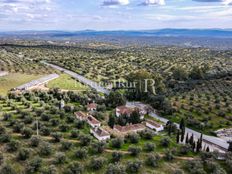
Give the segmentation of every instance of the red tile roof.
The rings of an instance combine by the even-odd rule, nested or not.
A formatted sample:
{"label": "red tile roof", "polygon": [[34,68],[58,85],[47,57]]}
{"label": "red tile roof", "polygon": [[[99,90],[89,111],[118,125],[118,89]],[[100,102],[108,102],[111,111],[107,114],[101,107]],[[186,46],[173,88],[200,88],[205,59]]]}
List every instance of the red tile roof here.
{"label": "red tile roof", "polygon": [[125,126],[116,125],[115,124],[114,129],[118,130],[120,132],[124,133],[132,131],[137,131],[143,129],[145,129],[145,126],[142,124],[133,124]]}
{"label": "red tile roof", "polygon": [[110,135],[107,131],[102,128],[99,127],[95,130],[93,130],[97,135],[101,137],[108,136]]}
{"label": "red tile roof", "polygon": [[130,115],[133,111],[134,109],[124,106],[120,106],[116,108],[116,112],[122,115],[127,114],[125,115]]}
{"label": "red tile roof", "polygon": [[99,124],[101,122],[99,121],[95,118],[93,116],[89,115],[87,118],[87,119],[90,123],[96,125],[94,124]]}
{"label": "red tile roof", "polygon": [[84,113],[80,111],[76,112],[75,113],[76,117],[83,118],[83,119],[87,117],[88,116]]}
{"label": "red tile roof", "polygon": [[90,109],[96,109],[97,108],[97,104],[95,103],[91,103],[87,105],[87,108]]}

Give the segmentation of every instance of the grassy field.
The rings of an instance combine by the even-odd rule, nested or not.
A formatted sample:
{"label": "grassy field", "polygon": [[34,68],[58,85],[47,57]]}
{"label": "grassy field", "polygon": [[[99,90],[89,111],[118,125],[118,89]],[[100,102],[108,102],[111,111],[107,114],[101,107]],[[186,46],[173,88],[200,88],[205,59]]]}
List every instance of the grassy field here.
{"label": "grassy field", "polygon": [[65,90],[81,91],[85,90],[83,91],[90,89],[87,86],[83,85],[77,81],[73,79],[73,78],[66,74],[61,74],[60,77],[48,83],[47,87],[52,88],[59,88]]}
{"label": "grassy field", "polygon": [[9,75],[2,77],[0,77],[0,95],[6,95],[9,90],[16,87],[28,82],[32,80],[37,79],[43,76],[41,75],[32,75],[17,73],[10,73]]}

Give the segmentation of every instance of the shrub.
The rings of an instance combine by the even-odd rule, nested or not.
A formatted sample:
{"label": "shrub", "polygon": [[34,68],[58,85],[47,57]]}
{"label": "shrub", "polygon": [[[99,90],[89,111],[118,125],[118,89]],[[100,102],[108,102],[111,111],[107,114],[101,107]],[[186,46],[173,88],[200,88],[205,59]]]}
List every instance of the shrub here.
{"label": "shrub", "polygon": [[30,128],[24,128],[21,133],[22,134],[24,138],[28,139],[29,137],[30,139],[33,133],[32,129]]}
{"label": "shrub", "polygon": [[20,143],[19,142],[15,140],[11,140],[8,144],[7,142],[6,149],[8,152],[14,152],[18,150]]}
{"label": "shrub", "polygon": [[148,140],[152,139],[154,135],[154,132],[150,130],[147,129],[142,131],[141,130],[140,135],[141,137]]}
{"label": "shrub", "polygon": [[49,136],[50,134],[50,129],[44,126],[42,127],[41,127],[40,131],[43,136]]}
{"label": "shrub", "polygon": [[44,142],[40,144],[40,146],[39,151],[41,155],[46,156],[50,155],[52,152],[52,147],[51,146],[48,142]]}
{"label": "shrub", "polygon": [[33,121],[33,117],[29,115],[27,117],[26,115],[23,121],[25,124],[31,124]]}
{"label": "shrub", "polygon": [[17,174],[17,173],[14,169],[10,164],[3,164],[0,169],[0,173],[3,174]]}
{"label": "shrub", "polygon": [[189,153],[192,149],[191,145],[187,144],[188,145],[181,145],[179,151],[180,154],[185,155]]}
{"label": "shrub", "polygon": [[73,138],[77,138],[79,135],[79,131],[77,129],[73,129],[71,132],[71,136],[69,137]]}
{"label": "shrub", "polygon": [[124,142],[123,139],[119,138],[115,138],[111,140],[111,146],[115,148],[121,148],[121,146],[122,146]]}
{"label": "shrub", "polygon": [[84,170],[83,166],[79,163],[77,162],[73,162],[69,164],[66,168],[64,174],[82,174]]}
{"label": "shrub", "polygon": [[41,173],[39,174],[57,174],[58,173],[56,167],[57,166],[51,165],[50,166],[42,168],[41,171]]}
{"label": "shrub", "polygon": [[147,165],[151,167],[157,167],[158,166],[159,156],[157,155],[149,154],[145,162],[146,164]]}
{"label": "shrub", "polygon": [[54,142],[60,142],[61,138],[62,138],[62,134],[57,132],[53,132],[55,133],[51,133],[51,137],[52,137]]}
{"label": "shrub", "polygon": [[17,155],[17,159],[23,161],[24,161],[29,158],[30,153],[28,152],[30,151],[24,148],[23,148],[21,149],[20,149]]}
{"label": "shrub", "polygon": [[63,141],[61,143],[61,150],[67,151],[68,150],[72,147],[72,143],[71,142]]}
{"label": "shrub", "polygon": [[170,139],[166,138],[162,138],[160,142],[160,145],[164,147],[169,147],[170,143]]}
{"label": "shrub", "polygon": [[33,136],[30,140],[30,145],[33,147],[38,147],[38,146],[40,142],[40,138],[37,136]]}
{"label": "shrub", "polygon": [[4,128],[1,124],[0,126],[0,135],[7,133],[6,132],[5,126]]}
{"label": "shrub", "polygon": [[91,146],[91,151],[94,153],[102,153],[104,151],[106,144],[103,142],[95,142],[97,143],[92,143]]}
{"label": "shrub", "polygon": [[61,124],[59,127],[59,130],[62,132],[67,132],[69,130],[69,126],[65,124]]}
{"label": "shrub", "polygon": [[138,147],[134,146],[130,146],[128,149],[128,150],[131,154],[133,156],[137,156],[141,151],[142,150]]}
{"label": "shrub", "polygon": [[102,168],[104,164],[105,160],[104,158],[100,157],[98,158],[94,158],[91,160],[89,165],[91,169],[96,170],[98,170]]}
{"label": "shrub", "polygon": [[140,161],[137,160],[135,161],[128,162],[127,167],[126,165],[126,170],[127,172],[132,174],[137,173],[138,173],[140,168],[141,168],[142,164]]}
{"label": "shrub", "polygon": [[80,138],[80,145],[83,146],[88,146],[89,145],[91,141],[91,137],[88,135],[81,135]]}
{"label": "shrub", "polygon": [[42,114],[41,116],[41,120],[44,121],[49,121],[50,120],[50,116],[46,114]]}
{"label": "shrub", "polygon": [[85,125],[85,122],[83,121],[78,120],[74,122],[74,126],[78,129],[83,129]]}
{"label": "shrub", "polygon": [[42,159],[41,158],[36,156],[35,158],[34,158],[30,161],[29,162],[26,168],[26,172],[29,173],[31,173],[32,174],[37,172],[41,166],[42,162]]}
{"label": "shrub", "polygon": [[109,165],[105,173],[106,174],[126,174],[125,167],[121,165],[115,164],[116,165],[110,164]]}
{"label": "shrub", "polygon": [[204,170],[203,166],[202,161],[199,160],[195,161],[197,160],[193,160],[191,161],[187,161],[184,166],[185,166],[185,169],[191,174],[206,174],[206,172]]}
{"label": "shrub", "polygon": [[164,158],[168,161],[170,161],[174,159],[174,155],[173,155],[172,151],[169,150],[165,152]]}
{"label": "shrub", "polygon": [[66,160],[66,155],[64,153],[60,152],[59,152],[55,154],[54,163],[55,164],[64,164]]}
{"label": "shrub", "polygon": [[59,120],[57,119],[52,119],[50,120],[51,126],[53,126],[54,127],[59,125]]}
{"label": "shrub", "polygon": [[75,152],[75,156],[80,159],[83,159],[87,157],[87,150],[85,148],[81,148],[79,149]]}
{"label": "shrub", "polygon": [[21,132],[23,127],[25,126],[24,123],[22,123],[16,122],[13,127],[13,132],[18,133],[20,133]]}
{"label": "shrub", "polygon": [[132,134],[130,134],[126,137],[127,141],[128,139],[130,143],[135,144],[139,142],[140,138],[138,134],[134,133]]}
{"label": "shrub", "polygon": [[144,149],[147,153],[148,152],[154,151],[155,147],[155,144],[153,143],[147,142],[149,143],[145,143],[144,145]]}
{"label": "shrub", "polygon": [[8,134],[4,134],[0,135],[0,143],[6,143],[10,142],[11,138],[12,137]]}
{"label": "shrub", "polygon": [[112,162],[119,162],[121,160],[122,156],[123,155],[119,152],[113,152],[112,155],[112,160],[111,158]]}

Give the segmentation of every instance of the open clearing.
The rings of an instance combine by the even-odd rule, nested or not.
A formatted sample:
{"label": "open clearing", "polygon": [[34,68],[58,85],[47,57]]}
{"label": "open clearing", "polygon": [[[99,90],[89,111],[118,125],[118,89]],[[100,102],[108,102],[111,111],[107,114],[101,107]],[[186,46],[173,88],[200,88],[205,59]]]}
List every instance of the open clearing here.
{"label": "open clearing", "polygon": [[11,73],[6,76],[2,77],[0,77],[0,95],[6,95],[9,90],[16,87],[21,85],[23,84],[39,78],[43,76],[44,75],[33,75],[17,73]]}
{"label": "open clearing", "polygon": [[89,89],[88,87],[84,85],[73,79],[73,78],[66,74],[61,74],[59,78],[56,79],[49,82],[47,86],[49,88],[59,88],[64,90],[81,91],[85,91]]}

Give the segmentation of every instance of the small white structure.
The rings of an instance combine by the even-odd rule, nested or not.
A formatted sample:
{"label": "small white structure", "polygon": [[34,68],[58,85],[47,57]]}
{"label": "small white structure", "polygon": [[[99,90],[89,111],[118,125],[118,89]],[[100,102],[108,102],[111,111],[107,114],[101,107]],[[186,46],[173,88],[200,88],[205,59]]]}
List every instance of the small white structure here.
{"label": "small white structure", "polygon": [[0,77],[8,75],[8,72],[4,71],[0,71]]}
{"label": "small white structure", "polygon": [[109,139],[110,139],[110,135],[107,131],[102,128],[98,127],[92,129],[90,129],[90,133],[94,135],[93,136],[99,140],[100,141],[105,141]]}
{"label": "small white structure", "polygon": [[95,103],[91,103],[87,105],[87,110],[90,111],[96,111],[97,109],[97,104]]}
{"label": "small white structure", "polygon": [[100,127],[101,126],[101,122],[99,121],[91,115],[88,115],[87,119],[87,123],[93,128]]}
{"label": "small white structure", "polygon": [[146,127],[150,128],[151,129],[156,131],[157,132],[163,131],[164,129],[163,125],[160,124],[152,120],[147,120],[146,123]]}
{"label": "small white structure", "polygon": [[60,101],[60,109],[63,109],[65,107],[65,103],[63,99]]}

